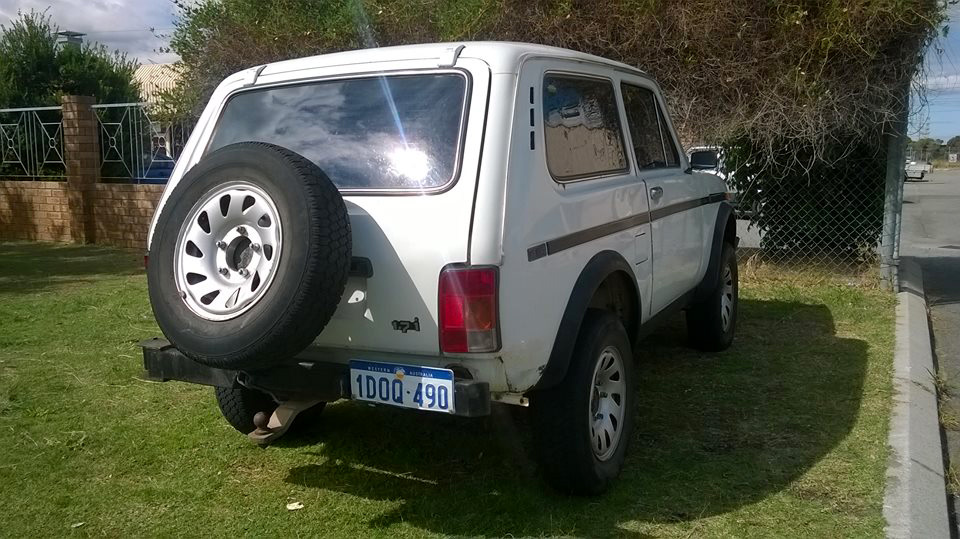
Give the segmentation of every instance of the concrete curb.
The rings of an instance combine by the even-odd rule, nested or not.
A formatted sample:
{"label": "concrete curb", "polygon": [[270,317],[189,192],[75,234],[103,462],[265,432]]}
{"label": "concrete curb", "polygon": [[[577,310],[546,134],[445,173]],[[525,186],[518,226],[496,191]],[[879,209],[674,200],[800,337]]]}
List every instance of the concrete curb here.
{"label": "concrete curb", "polygon": [[884,515],[887,523],[886,536],[890,538],[950,538],[941,438],[935,386],[933,382],[934,366],[921,268],[913,261],[900,261],[900,289],[896,311],[896,344],[894,362],[894,402],[889,439],[891,454],[888,467],[884,505]]}

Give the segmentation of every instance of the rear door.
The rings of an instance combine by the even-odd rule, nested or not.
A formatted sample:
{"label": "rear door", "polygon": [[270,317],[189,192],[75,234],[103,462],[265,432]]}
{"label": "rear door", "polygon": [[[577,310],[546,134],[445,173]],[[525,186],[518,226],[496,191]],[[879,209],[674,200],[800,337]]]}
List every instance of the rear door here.
{"label": "rear door", "polygon": [[[315,346],[436,355],[439,351],[437,316],[439,274],[446,265],[467,263],[470,226],[489,83],[489,66],[480,60],[461,59],[455,68],[436,68],[436,61],[401,62],[356,66],[364,71],[345,75],[342,65],[309,73],[262,75],[263,86],[235,93],[226,104],[210,148],[220,147],[239,138],[274,143],[297,152],[318,164],[338,187],[345,200],[351,224],[353,267],[341,301],[331,321],[314,342]],[[295,77],[295,83],[276,80]]]}
{"label": "rear door", "polygon": [[694,286],[699,275],[702,253],[702,209],[699,204],[702,194],[697,184],[682,170],[677,144],[663,114],[663,109],[651,82],[638,77],[624,79],[620,85],[639,177],[645,182],[650,209],[652,274],[653,286],[651,301],[651,315],[661,310]]}

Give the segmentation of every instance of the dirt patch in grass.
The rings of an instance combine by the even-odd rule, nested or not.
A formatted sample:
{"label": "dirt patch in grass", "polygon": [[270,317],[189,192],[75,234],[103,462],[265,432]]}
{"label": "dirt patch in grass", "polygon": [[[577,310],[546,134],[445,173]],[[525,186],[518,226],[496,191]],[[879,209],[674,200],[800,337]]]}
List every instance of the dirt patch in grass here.
{"label": "dirt patch in grass", "polygon": [[[719,355],[701,354],[687,347],[682,316],[643,342],[638,351],[642,379],[638,427],[623,476],[610,493],[598,499],[560,497],[546,488],[524,450],[528,419],[523,409],[499,409],[492,417],[472,420],[346,403],[329,406],[318,421],[265,450],[252,446],[220,419],[211,389],[173,382],[162,384],[143,381],[136,341],[156,334],[137,253],[99,248],[0,243],[0,443],[0,502],[5,508],[0,524],[9,535],[194,535],[201,529],[219,535],[293,535],[417,537],[448,534],[476,536],[880,536],[883,528],[882,508],[893,345],[893,296],[874,287],[821,279],[810,282],[751,277],[743,283],[740,328],[734,347]],[[59,253],[67,253],[72,269],[44,271],[40,263],[55,269]],[[290,512],[285,505],[302,501],[304,509]]]}

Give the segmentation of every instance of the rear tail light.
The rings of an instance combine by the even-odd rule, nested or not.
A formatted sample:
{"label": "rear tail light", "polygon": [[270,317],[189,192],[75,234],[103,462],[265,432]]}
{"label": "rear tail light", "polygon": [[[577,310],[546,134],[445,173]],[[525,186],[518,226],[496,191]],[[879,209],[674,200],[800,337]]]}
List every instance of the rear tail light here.
{"label": "rear tail light", "polygon": [[451,353],[480,352],[492,352],[499,349],[498,310],[498,276],[496,267],[470,268],[454,268],[445,268],[440,274],[439,289],[439,322],[441,351]]}

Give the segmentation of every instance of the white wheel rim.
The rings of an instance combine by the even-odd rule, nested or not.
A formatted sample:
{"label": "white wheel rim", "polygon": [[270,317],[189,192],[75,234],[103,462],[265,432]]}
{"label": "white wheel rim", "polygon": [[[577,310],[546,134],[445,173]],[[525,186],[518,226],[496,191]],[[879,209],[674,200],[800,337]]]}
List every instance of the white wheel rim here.
{"label": "white wheel rim", "polygon": [[734,301],[735,303],[734,292],[733,274],[729,265],[725,267],[722,279],[721,312],[722,329],[725,332],[729,330],[733,315]]}
{"label": "white wheel rim", "polygon": [[623,361],[619,350],[609,345],[602,351],[594,369],[590,391],[589,423],[590,427],[591,445],[594,455],[599,461],[606,461],[616,452],[624,425],[624,415],[627,411],[626,402],[627,396]]}
{"label": "white wheel rim", "polygon": [[218,321],[231,319],[249,310],[262,298],[272,283],[280,258],[282,243],[281,225],[276,205],[267,193],[252,183],[236,181],[218,187],[202,197],[192,208],[179,233],[175,249],[175,279],[181,298],[190,310],[204,319]]}

